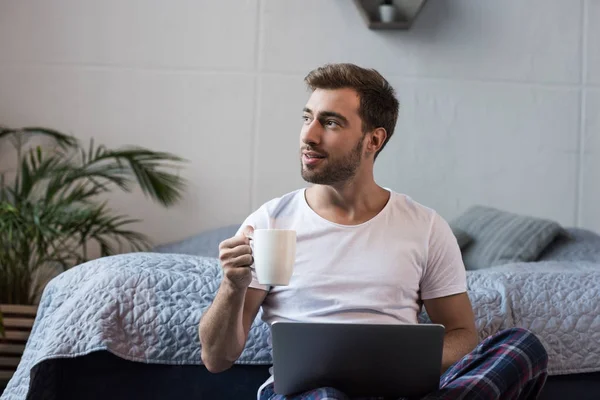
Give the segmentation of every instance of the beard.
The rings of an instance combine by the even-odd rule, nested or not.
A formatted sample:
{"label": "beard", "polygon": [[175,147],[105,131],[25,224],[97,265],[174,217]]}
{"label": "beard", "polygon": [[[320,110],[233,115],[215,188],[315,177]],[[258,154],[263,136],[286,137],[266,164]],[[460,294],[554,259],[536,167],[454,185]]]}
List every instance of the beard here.
{"label": "beard", "polygon": [[[364,135],[351,150],[346,154],[340,157],[333,157],[329,154],[322,164],[320,163],[315,166],[303,165],[301,156],[301,176],[306,182],[323,185],[333,185],[347,182],[356,175],[357,170],[361,163]],[[306,146],[303,150],[313,150],[310,146]]]}

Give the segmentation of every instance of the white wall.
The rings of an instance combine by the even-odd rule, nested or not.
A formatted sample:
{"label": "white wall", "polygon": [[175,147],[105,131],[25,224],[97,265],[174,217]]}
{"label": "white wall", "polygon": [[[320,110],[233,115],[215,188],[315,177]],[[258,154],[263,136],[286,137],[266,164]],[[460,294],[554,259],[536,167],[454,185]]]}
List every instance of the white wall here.
{"label": "white wall", "polygon": [[301,186],[297,154],[301,109],[308,95],[301,81],[309,70],[327,62],[353,62],[380,70],[396,86],[402,106],[398,126],[390,143],[376,163],[376,177],[381,184],[406,193],[450,219],[476,202],[557,220],[567,226],[582,226],[600,231],[600,5],[600,0],[452,0],[430,0],[411,31],[368,31],[351,0],[245,0],[231,1],[37,0],[0,0],[0,123],[13,126],[43,125],[71,132],[86,142],[90,137],[109,146],[136,144],[176,153],[192,161],[182,173],[192,182],[183,203],[169,211],[142,200],[141,195],[115,195],[112,203],[122,211],[145,220],[140,228],[159,242],[174,240],[202,230],[239,221],[264,201]]}

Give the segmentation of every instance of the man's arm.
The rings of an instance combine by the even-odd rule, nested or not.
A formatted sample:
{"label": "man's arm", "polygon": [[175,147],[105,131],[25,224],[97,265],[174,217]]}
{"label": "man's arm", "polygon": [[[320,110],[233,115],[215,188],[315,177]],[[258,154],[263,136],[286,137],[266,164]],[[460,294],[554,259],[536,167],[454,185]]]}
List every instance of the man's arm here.
{"label": "man's arm", "polygon": [[224,280],[213,302],[201,319],[199,327],[199,332],[202,349],[201,357],[204,364],[211,373],[221,372],[230,368],[243,352],[249,331],[263,301],[266,296],[267,292],[259,289],[249,288],[242,290],[237,289]]}
{"label": "man's arm", "polygon": [[253,262],[252,251],[247,237],[253,230],[251,226],[246,226],[242,232],[234,237],[223,241],[219,247],[219,257],[223,270],[223,279],[213,302],[201,318],[199,325],[199,335],[202,348],[201,357],[204,364],[210,372],[221,372],[229,368],[239,357],[243,351],[250,328],[267,293],[265,290],[248,288],[252,281],[252,272],[250,268]]}
{"label": "man's arm", "polygon": [[442,363],[442,373],[448,369],[454,363],[473,350],[478,343],[478,337],[474,319],[474,315],[470,301],[466,292],[454,295],[424,300],[424,306],[432,322],[444,325],[445,329]]}

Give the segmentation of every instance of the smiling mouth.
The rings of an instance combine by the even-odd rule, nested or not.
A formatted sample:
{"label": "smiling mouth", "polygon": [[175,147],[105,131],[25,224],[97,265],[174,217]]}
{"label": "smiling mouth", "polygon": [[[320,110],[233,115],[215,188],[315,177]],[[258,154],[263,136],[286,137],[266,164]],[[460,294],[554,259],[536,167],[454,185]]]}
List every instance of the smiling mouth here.
{"label": "smiling mouth", "polygon": [[303,154],[304,157],[310,159],[321,159],[326,157],[322,155],[310,154],[305,154],[307,153]]}
{"label": "smiling mouth", "polygon": [[325,159],[325,156],[318,155],[314,154],[309,154],[303,153],[302,156],[303,163],[308,166],[310,165],[314,165],[320,162]]}

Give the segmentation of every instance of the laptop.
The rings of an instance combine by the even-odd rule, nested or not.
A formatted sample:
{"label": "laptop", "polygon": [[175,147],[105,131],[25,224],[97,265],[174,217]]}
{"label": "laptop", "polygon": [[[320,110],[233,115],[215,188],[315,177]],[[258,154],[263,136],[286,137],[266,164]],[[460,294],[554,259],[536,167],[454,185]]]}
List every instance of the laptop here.
{"label": "laptop", "polygon": [[362,324],[328,323],[276,322],[272,326],[273,366],[274,388],[275,394],[290,395],[321,387],[333,387],[352,397],[420,397],[439,389],[443,348],[444,326],[437,324]]}

